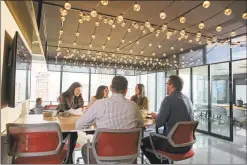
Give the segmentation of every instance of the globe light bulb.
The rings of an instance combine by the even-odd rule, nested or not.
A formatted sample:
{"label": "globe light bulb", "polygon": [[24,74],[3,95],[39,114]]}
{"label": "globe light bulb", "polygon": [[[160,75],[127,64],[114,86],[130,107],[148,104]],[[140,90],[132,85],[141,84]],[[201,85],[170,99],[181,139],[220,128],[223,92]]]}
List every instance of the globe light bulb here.
{"label": "globe light bulb", "polygon": [[93,17],[97,17],[97,13],[95,9],[94,8],[92,12],[91,10],[91,16]]}
{"label": "globe light bulb", "polygon": [[149,47],[152,47],[152,43],[149,43]]}
{"label": "globe light bulb", "polygon": [[109,25],[113,25],[114,22],[113,19],[110,19],[108,22]]}
{"label": "globe light bulb", "polygon": [[78,37],[79,36],[79,32],[76,32],[76,36]]}
{"label": "globe light bulb", "polygon": [[117,51],[120,51],[120,48],[118,46]]}
{"label": "globe light bulb", "polygon": [[92,35],[92,39],[95,39],[97,37],[94,35]]}
{"label": "globe light bulb", "polygon": [[60,12],[62,16],[66,16],[68,13],[66,9],[60,8]]}
{"label": "globe light bulb", "polygon": [[66,10],[70,10],[71,8],[71,4],[68,2],[67,1],[64,5],[64,7]]}
{"label": "globe light bulb", "polygon": [[154,32],[154,28],[152,26],[150,29],[150,32]]}
{"label": "globe light bulb", "polygon": [[117,18],[118,23],[121,23],[122,22],[124,18],[123,19],[123,14],[120,14]]}
{"label": "globe light bulb", "polygon": [[180,19],[180,23],[185,23],[186,22],[186,18],[185,17],[181,17]]}
{"label": "globe light bulb", "polygon": [[161,48],[163,46],[159,45],[158,44],[158,48]]}
{"label": "globe light bulb", "polygon": [[122,27],[125,27],[126,23],[123,21],[121,24]]}
{"label": "globe light bulb", "polygon": [[166,17],[166,15],[164,11],[162,10],[160,13],[160,19],[165,19]]}
{"label": "globe light bulb", "polygon": [[105,49],[105,45],[103,45],[102,47],[103,51]]}
{"label": "globe light bulb", "polygon": [[202,22],[198,25],[199,29],[203,29],[205,26],[203,22]]}
{"label": "globe light bulb", "polygon": [[89,15],[88,15],[85,17],[86,21],[90,21],[91,20],[91,16]]}
{"label": "globe light bulb", "polygon": [[65,17],[63,15],[61,18],[62,23],[64,20],[65,22]]}
{"label": "globe light bulb", "polygon": [[134,11],[140,11],[140,5],[137,3],[135,3],[134,7]]}
{"label": "globe light bulb", "polygon": [[105,6],[108,5],[108,0],[101,0],[101,4]]}
{"label": "globe light bulb", "polygon": [[246,20],[247,18],[247,13],[243,13],[242,16],[242,18]]}
{"label": "globe light bulb", "polygon": [[163,53],[163,57],[166,57],[166,53]]}
{"label": "globe light bulb", "polygon": [[226,16],[230,16],[232,14],[232,10],[229,8],[227,9],[225,9],[224,13]]}
{"label": "globe light bulb", "polygon": [[138,29],[139,27],[140,26],[136,23],[134,27],[136,28],[134,29]]}
{"label": "globe light bulb", "polygon": [[222,28],[219,24],[216,28],[217,33],[218,32],[221,32],[222,30]]}
{"label": "globe light bulb", "polygon": [[89,48],[92,48],[92,44],[91,45],[90,43]]}
{"label": "globe light bulb", "polygon": [[103,21],[106,25],[108,22],[107,17],[106,19],[105,17]]}
{"label": "globe light bulb", "polygon": [[208,1],[204,1],[202,6],[205,8],[211,7],[210,6],[210,2]]}
{"label": "globe light bulb", "polygon": [[113,29],[117,27],[116,26],[114,23],[112,26]]}
{"label": "globe light bulb", "polygon": [[162,27],[163,32],[164,31],[167,30],[167,25],[164,24]]}
{"label": "globe light bulb", "polygon": [[200,38],[201,37],[201,33],[199,31],[196,35],[197,38]]}
{"label": "globe light bulb", "polygon": [[74,41],[73,46],[76,46],[76,42],[75,43]]}
{"label": "globe light bulb", "polygon": [[108,41],[111,39],[109,35],[107,38]]}
{"label": "globe light bulb", "polygon": [[129,29],[126,30],[130,33],[131,31],[130,27]]}
{"label": "globe light bulb", "polygon": [[150,22],[148,21],[146,21],[145,24],[146,27],[149,27],[150,26]]}
{"label": "globe light bulb", "polygon": [[146,30],[143,30],[143,34],[146,34]]}
{"label": "globe light bulb", "polygon": [[60,30],[59,33],[61,36],[63,34],[63,30]]}
{"label": "globe light bulb", "polygon": [[182,48],[180,49],[181,53],[184,49]]}
{"label": "globe light bulb", "polygon": [[144,52],[145,51],[141,51],[140,54],[143,54]]}
{"label": "globe light bulb", "polygon": [[80,24],[83,23],[83,19],[79,18],[81,19],[78,20]]}
{"label": "globe light bulb", "polygon": [[174,50],[174,47],[172,45],[171,50]]}
{"label": "globe light bulb", "polygon": [[155,53],[152,53],[153,56],[155,56]]}
{"label": "globe light bulb", "polygon": [[95,26],[98,27],[99,26],[99,22],[97,22],[99,21],[95,22]]}
{"label": "globe light bulb", "polygon": [[231,34],[232,37],[236,36],[236,31],[232,31]]}
{"label": "globe light bulb", "polygon": [[140,30],[144,30],[144,26],[140,26]]}
{"label": "globe light bulb", "polygon": [[122,38],[121,43],[124,43],[126,41],[123,39]]}

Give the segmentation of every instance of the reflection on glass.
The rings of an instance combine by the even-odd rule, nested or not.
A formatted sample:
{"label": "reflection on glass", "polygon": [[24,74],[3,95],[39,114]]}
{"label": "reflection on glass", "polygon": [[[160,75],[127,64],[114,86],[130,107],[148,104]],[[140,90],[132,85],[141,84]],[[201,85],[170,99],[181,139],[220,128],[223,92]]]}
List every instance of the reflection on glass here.
{"label": "reflection on glass", "polygon": [[26,100],[26,78],[27,70],[16,70],[16,76],[15,80],[16,78],[15,89],[15,100],[16,104],[20,103],[25,100]]}
{"label": "reflection on glass", "polygon": [[[246,57],[246,45],[247,47],[246,42],[246,35],[245,35],[232,39],[232,59],[234,60],[241,59],[245,59]],[[246,73],[246,70],[245,71]]]}
{"label": "reflection on glass", "polygon": [[195,112],[194,115],[195,120],[198,120],[199,122],[198,129],[206,131],[208,131],[208,67],[206,66],[202,66],[200,67],[194,67],[192,71],[193,75],[192,74],[193,82],[193,103]]}
{"label": "reflection on glass", "polygon": [[89,74],[87,73],[75,73],[67,72],[63,72],[62,92],[64,92],[69,88],[72,83],[77,82],[81,83],[82,87],[82,96],[85,102],[88,102],[89,83]]}
{"label": "reflection on glass", "polygon": [[211,109],[212,113],[211,118],[211,132],[214,133],[228,137],[230,136],[230,132],[229,127],[230,129],[229,122],[229,84],[229,63],[221,63],[219,64],[211,65],[211,103]]}
{"label": "reflection on glass", "polygon": [[97,89],[99,86],[104,85],[108,87],[109,91],[109,96],[108,94],[109,98],[111,96],[110,87],[112,80],[114,76],[115,75],[101,74],[91,74],[91,87],[90,92],[91,90],[90,95],[91,93],[90,99],[93,96],[95,96]]}
{"label": "reflection on glass", "polygon": [[183,94],[190,98],[190,68],[185,68],[187,69],[180,69],[179,72],[179,76],[183,79],[184,85],[182,91]]}
{"label": "reflection on glass", "polygon": [[157,107],[156,111],[158,111],[160,107],[161,103],[163,100],[166,94],[166,85],[165,74],[164,72],[161,72],[157,73],[157,98],[156,105],[157,103],[156,107]]}

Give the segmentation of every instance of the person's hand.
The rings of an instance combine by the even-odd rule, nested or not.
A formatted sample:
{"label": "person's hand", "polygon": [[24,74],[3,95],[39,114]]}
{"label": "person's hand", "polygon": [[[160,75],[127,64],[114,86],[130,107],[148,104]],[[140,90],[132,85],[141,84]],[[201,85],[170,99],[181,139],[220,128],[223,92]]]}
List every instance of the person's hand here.
{"label": "person's hand", "polygon": [[155,119],[156,119],[157,115],[156,113],[151,113],[152,118]]}

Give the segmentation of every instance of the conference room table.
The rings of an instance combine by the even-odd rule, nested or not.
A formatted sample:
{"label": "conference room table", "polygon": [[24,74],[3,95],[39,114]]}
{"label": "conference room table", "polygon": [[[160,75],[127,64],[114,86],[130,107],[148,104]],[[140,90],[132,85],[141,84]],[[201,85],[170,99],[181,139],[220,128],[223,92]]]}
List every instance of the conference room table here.
{"label": "conference room table", "polygon": [[[60,116],[45,117],[41,114],[36,114],[38,115],[25,115],[20,117],[15,123],[22,124],[33,124],[50,123],[55,122],[59,124],[62,132],[73,132],[80,131],[75,128],[76,121],[79,119],[80,116],[72,115],[66,117]],[[144,119],[144,127],[146,127],[151,126],[155,124],[155,121],[152,119]],[[96,125],[92,125],[91,127],[80,130],[81,131],[92,131],[96,129]]]}

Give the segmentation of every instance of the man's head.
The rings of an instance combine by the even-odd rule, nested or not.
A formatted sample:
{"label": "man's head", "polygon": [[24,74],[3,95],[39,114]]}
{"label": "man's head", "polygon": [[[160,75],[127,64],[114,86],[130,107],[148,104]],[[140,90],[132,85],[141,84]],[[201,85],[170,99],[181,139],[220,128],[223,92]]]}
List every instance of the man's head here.
{"label": "man's head", "polygon": [[183,81],[180,77],[175,75],[171,75],[169,78],[168,82],[166,83],[167,85],[167,94],[169,95],[174,91],[182,91],[183,85]]}
{"label": "man's head", "polygon": [[41,98],[37,98],[36,101],[36,105],[41,105],[42,103],[42,99]]}
{"label": "man's head", "polygon": [[127,92],[128,84],[128,82],[126,78],[122,76],[116,76],[112,79],[112,83],[110,87],[110,88],[113,94],[114,93],[120,93],[124,95],[125,96]]}

